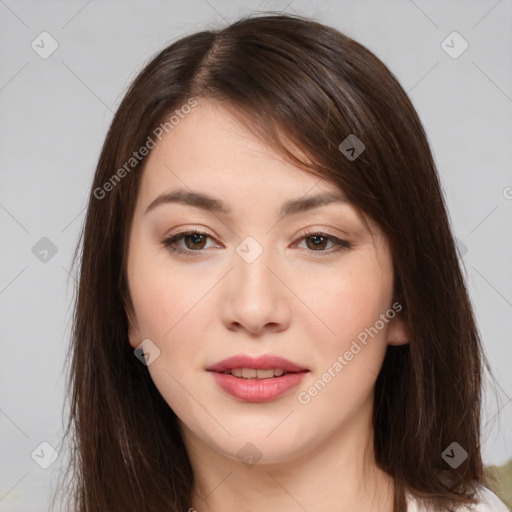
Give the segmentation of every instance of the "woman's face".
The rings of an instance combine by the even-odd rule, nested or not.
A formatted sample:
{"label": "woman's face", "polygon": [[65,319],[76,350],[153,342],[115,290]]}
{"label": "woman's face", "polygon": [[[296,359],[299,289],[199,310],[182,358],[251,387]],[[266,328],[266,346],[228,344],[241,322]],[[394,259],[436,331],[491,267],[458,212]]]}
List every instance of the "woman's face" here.
{"label": "woman's face", "polygon": [[[144,169],[130,237],[127,273],[132,301],[130,343],[135,350],[144,339],[144,352],[149,353],[148,370],[158,390],[180,420],[186,443],[235,459],[282,463],[304,455],[342,432],[370,432],[373,387],[389,344],[407,343],[406,331],[393,302],[393,270],[389,251],[380,235],[373,238],[352,206],[346,202],[311,201],[322,193],[340,194],[337,187],[286,162],[259,141],[216,102],[202,101],[151,150]],[[207,195],[210,199],[188,204],[183,200],[188,194]],[[172,246],[165,246],[165,240],[193,229],[202,234],[176,237]],[[283,215],[280,209],[291,201],[301,201]],[[221,363],[228,358],[246,355],[250,360]],[[161,197],[181,191],[178,199],[165,201]],[[271,356],[283,358],[289,362],[272,360]]]}

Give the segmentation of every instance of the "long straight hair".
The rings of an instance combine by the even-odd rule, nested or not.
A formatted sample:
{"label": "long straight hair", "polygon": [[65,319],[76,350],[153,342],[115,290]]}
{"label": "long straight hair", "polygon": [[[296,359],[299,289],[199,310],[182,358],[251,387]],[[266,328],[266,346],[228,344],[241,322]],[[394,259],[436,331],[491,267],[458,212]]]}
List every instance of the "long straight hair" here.
{"label": "long straight hair", "polygon": [[[395,273],[394,298],[403,306],[402,314],[409,327],[410,343],[396,347],[389,346],[375,386],[373,418],[375,455],[378,466],[394,478],[395,512],[404,510],[406,491],[429,502],[435,511],[473,503],[478,484],[485,483],[480,447],[480,421],[482,370],[487,366],[462,273],[437,172],[422,124],[406,93],[388,68],[367,48],[334,29],[304,17],[270,13],[245,17],[222,29],[202,31],[176,41],[153,58],[134,80],[117,110],[106,137],[91,188],[86,217],[72,264],[80,257],[79,283],[75,301],[68,382],[70,413],[65,436],[73,438],[68,472],[70,509],[81,512],[180,511],[189,509],[194,477],[175,414],[156,389],[145,366],[137,360],[128,341],[127,308],[131,307],[126,275],[126,255],[134,208],[146,159],[130,160],[175,110],[192,101],[218,100],[265,142],[298,167],[335,183],[357,210],[380,226],[389,244]],[[443,451],[455,440],[467,453],[467,459],[454,470],[442,457]],[[359,157],[351,160],[338,147],[349,135],[355,135],[366,147]],[[299,157],[292,147],[298,147],[307,158]]]}

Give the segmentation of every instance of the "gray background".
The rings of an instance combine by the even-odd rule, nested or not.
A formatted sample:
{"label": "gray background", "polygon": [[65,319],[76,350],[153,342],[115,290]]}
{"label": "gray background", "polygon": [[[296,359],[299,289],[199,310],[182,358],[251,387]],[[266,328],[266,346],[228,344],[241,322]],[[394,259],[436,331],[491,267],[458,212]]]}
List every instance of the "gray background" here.
{"label": "gray background", "polygon": [[[305,0],[269,1],[188,0],[184,1],[32,1],[0,0],[0,156],[1,160],[0,223],[4,242],[0,271],[1,340],[0,407],[0,511],[47,511],[49,498],[66,455],[62,445],[64,391],[64,357],[69,338],[74,279],[69,273],[71,259],[85,211],[86,201],[100,149],[110,121],[130,81],[154,53],[184,35],[229,21],[253,11],[281,10],[315,17],[361,42],[383,60],[407,90],[425,126],[438,165],[455,233],[459,240],[468,285],[489,360],[499,383],[497,399],[488,393],[484,434],[485,463],[501,464],[512,457],[512,386],[510,333],[512,326],[512,187],[512,76],[512,4],[511,0],[453,1],[319,1],[314,4]],[[450,57],[440,44],[455,30],[469,43],[468,49],[457,58]],[[30,46],[34,40],[41,52],[52,48],[45,30],[57,41],[58,49],[45,59]],[[40,442],[50,443],[59,453],[58,459],[46,470],[37,463],[49,463],[50,450]],[[43,256],[47,237],[58,251]],[[461,50],[461,41],[447,39],[453,53]]]}

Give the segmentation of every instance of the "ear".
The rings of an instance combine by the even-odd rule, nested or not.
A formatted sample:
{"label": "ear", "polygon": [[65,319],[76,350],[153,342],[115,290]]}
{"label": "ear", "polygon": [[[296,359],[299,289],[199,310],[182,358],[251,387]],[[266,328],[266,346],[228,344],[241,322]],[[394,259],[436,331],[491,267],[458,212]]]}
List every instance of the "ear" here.
{"label": "ear", "polygon": [[142,340],[140,334],[136,317],[131,307],[125,307],[128,323],[128,334],[129,342],[132,348],[137,348],[140,344]]}
{"label": "ear", "polygon": [[408,326],[401,313],[397,313],[388,323],[388,327],[386,335],[386,340],[388,345],[392,345],[396,346],[403,345],[409,343],[410,339],[409,330]]}

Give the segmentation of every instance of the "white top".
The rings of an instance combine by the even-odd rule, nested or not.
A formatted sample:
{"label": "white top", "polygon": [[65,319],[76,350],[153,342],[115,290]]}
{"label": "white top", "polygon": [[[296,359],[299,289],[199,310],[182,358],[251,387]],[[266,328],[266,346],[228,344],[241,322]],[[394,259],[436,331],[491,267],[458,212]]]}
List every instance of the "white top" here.
{"label": "white top", "polygon": [[[481,486],[477,492],[477,496],[479,497],[479,503],[470,508],[466,507],[459,507],[457,510],[461,512],[471,511],[469,512],[510,512],[508,508],[492,491],[485,487]],[[410,494],[406,495],[407,505],[407,512],[428,512],[428,510],[424,504],[419,504]]]}

